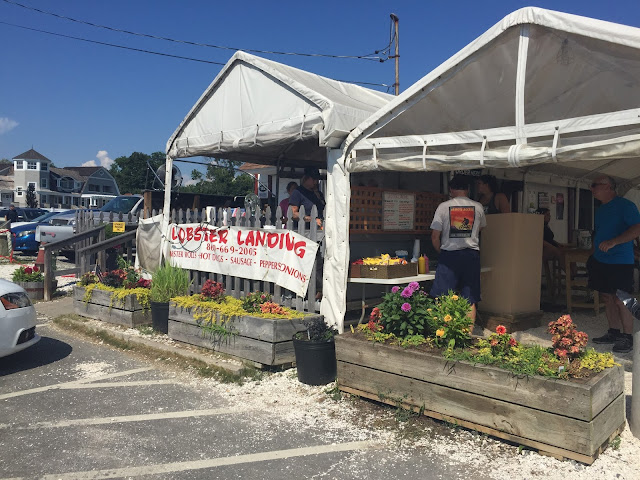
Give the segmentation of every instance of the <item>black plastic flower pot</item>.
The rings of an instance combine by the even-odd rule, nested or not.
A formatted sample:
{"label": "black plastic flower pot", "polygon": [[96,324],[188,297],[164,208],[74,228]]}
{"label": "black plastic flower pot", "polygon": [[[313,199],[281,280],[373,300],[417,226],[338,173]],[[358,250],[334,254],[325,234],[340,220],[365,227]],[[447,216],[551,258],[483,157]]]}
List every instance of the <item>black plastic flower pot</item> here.
{"label": "black plastic flower pot", "polygon": [[335,380],[337,374],[337,370],[335,350],[335,344],[333,340],[320,342],[300,340],[294,338],[293,342],[297,368],[298,380],[302,383],[309,385],[325,385]]}
{"label": "black plastic flower pot", "polygon": [[152,326],[154,330],[167,334],[168,332],[169,304],[169,302],[150,302],[151,310]]}

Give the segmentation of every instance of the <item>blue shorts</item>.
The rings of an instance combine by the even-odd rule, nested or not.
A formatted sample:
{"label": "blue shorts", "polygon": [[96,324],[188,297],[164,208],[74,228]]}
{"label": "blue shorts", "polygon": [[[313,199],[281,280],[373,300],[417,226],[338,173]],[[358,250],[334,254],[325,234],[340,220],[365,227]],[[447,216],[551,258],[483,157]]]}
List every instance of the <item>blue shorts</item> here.
{"label": "blue shorts", "polygon": [[465,250],[449,251],[442,250],[439,257],[434,282],[430,292],[431,296],[436,297],[446,294],[451,290],[466,298],[472,304],[476,304],[481,300],[480,291],[480,251],[472,249],[463,249]]}

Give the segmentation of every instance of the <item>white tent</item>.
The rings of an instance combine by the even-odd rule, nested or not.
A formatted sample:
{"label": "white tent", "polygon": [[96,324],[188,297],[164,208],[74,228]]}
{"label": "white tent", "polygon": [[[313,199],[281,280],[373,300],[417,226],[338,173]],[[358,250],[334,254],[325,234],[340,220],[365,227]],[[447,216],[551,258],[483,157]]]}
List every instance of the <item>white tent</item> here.
{"label": "white tent", "polygon": [[[336,190],[349,193],[349,173],[375,170],[424,171],[446,171],[462,169],[515,167],[523,179],[535,172],[545,172],[546,179],[588,185],[595,172],[608,174],[621,182],[623,191],[640,182],[640,29],[537,8],[524,8],[509,15],[362,123],[346,139],[341,161],[345,175],[334,180]],[[334,258],[332,285],[346,285],[349,251],[340,250],[341,258]],[[348,245],[348,219],[336,230],[343,235],[336,242]]]}
{"label": "white tent", "polygon": [[[303,166],[312,165],[328,170],[325,218],[326,258],[331,258],[335,254],[334,249],[349,248],[332,242],[336,234],[335,219],[348,215],[348,205],[344,202],[345,191],[336,192],[331,177],[341,153],[340,147],[351,130],[390,101],[393,96],[356,85],[337,81],[242,52],[236,52],[222,69],[170,138],[166,146],[167,156],[165,184],[170,185],[173,158],[205,156],[262,164],[285,166]],[[334,312],[333,305],[343,304],[345,292],[326,287],[320,310],[330,322],[342,324],[344,309]],[[165,230],[169,220],[170,190],[167,186],[165,190],[164,216]],[[323,284],[327,286],[327,276],[332,277],[330,262],[325,262]]]}

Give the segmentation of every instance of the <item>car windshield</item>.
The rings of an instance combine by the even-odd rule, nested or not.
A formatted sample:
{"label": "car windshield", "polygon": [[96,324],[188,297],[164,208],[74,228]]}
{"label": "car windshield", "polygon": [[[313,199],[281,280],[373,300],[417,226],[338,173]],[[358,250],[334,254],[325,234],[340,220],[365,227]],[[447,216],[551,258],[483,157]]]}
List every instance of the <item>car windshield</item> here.
{"label": "car windshield", "polygon": [[135,205],[140,199],[140,197],[130,196],[120,196],[111,200],[103,206],[100,210],[104,212],[125,213],[129,213]]}
{"label": "car windshield", "polygon": [[53,216],[61,212],[47,212],[33,219],[33,222],[41,222],[46,220]]}
{"label": "car windshield", "polygon": [[28,220],[33,220],[39,216],[48,212],[41,210],[31,210],[27,209],[25,210],[24,211],[24,217]]}

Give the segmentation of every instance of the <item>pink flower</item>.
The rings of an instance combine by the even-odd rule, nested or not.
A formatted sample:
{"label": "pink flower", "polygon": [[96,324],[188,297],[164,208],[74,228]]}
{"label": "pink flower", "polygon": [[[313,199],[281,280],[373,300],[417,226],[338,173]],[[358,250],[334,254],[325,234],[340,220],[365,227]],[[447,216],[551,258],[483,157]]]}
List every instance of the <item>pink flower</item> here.
{"label": "pink flower", "polygon": [[407,312],[411,311],[411,305],[408,303],[403,303],[401,307],[401,310],[405,312]]}
{"label": "pink flower", "polygon": [[410,284],[409,282],[408,288],[410,288],[414,291],[419,290],[420,288],[420,286],[418,282],[411,282]]}
{"label": "pink flower", "polygon": [[561,358],[565,358],[566,357],[568,352],[567,351],[566,349],[556,349],[554,353],[559,357]]}
{"label": "pink flower", "polygon": [[500,335],[502,335],[506,333],[507,332],[506,327],[502,325],[498,325],[496,328],[496,333]]}
{"label": "pink flower", "polygon": [[392,286],[391,292],[395,294],[396,293],[400,290],[400,287],[398,286],[394,286],[393,288]]}
{"label": "pink flower", "polygon": [[498,340],[495,338],[491,338],[490,341],[491,346],[495,346],[494,347],[498,345]]}
{"label": "pink flower", "polygon": [[409,298],[413,295],[414,291],[409,287],[407,287],[402,291],[401,296],[404,298]]}

